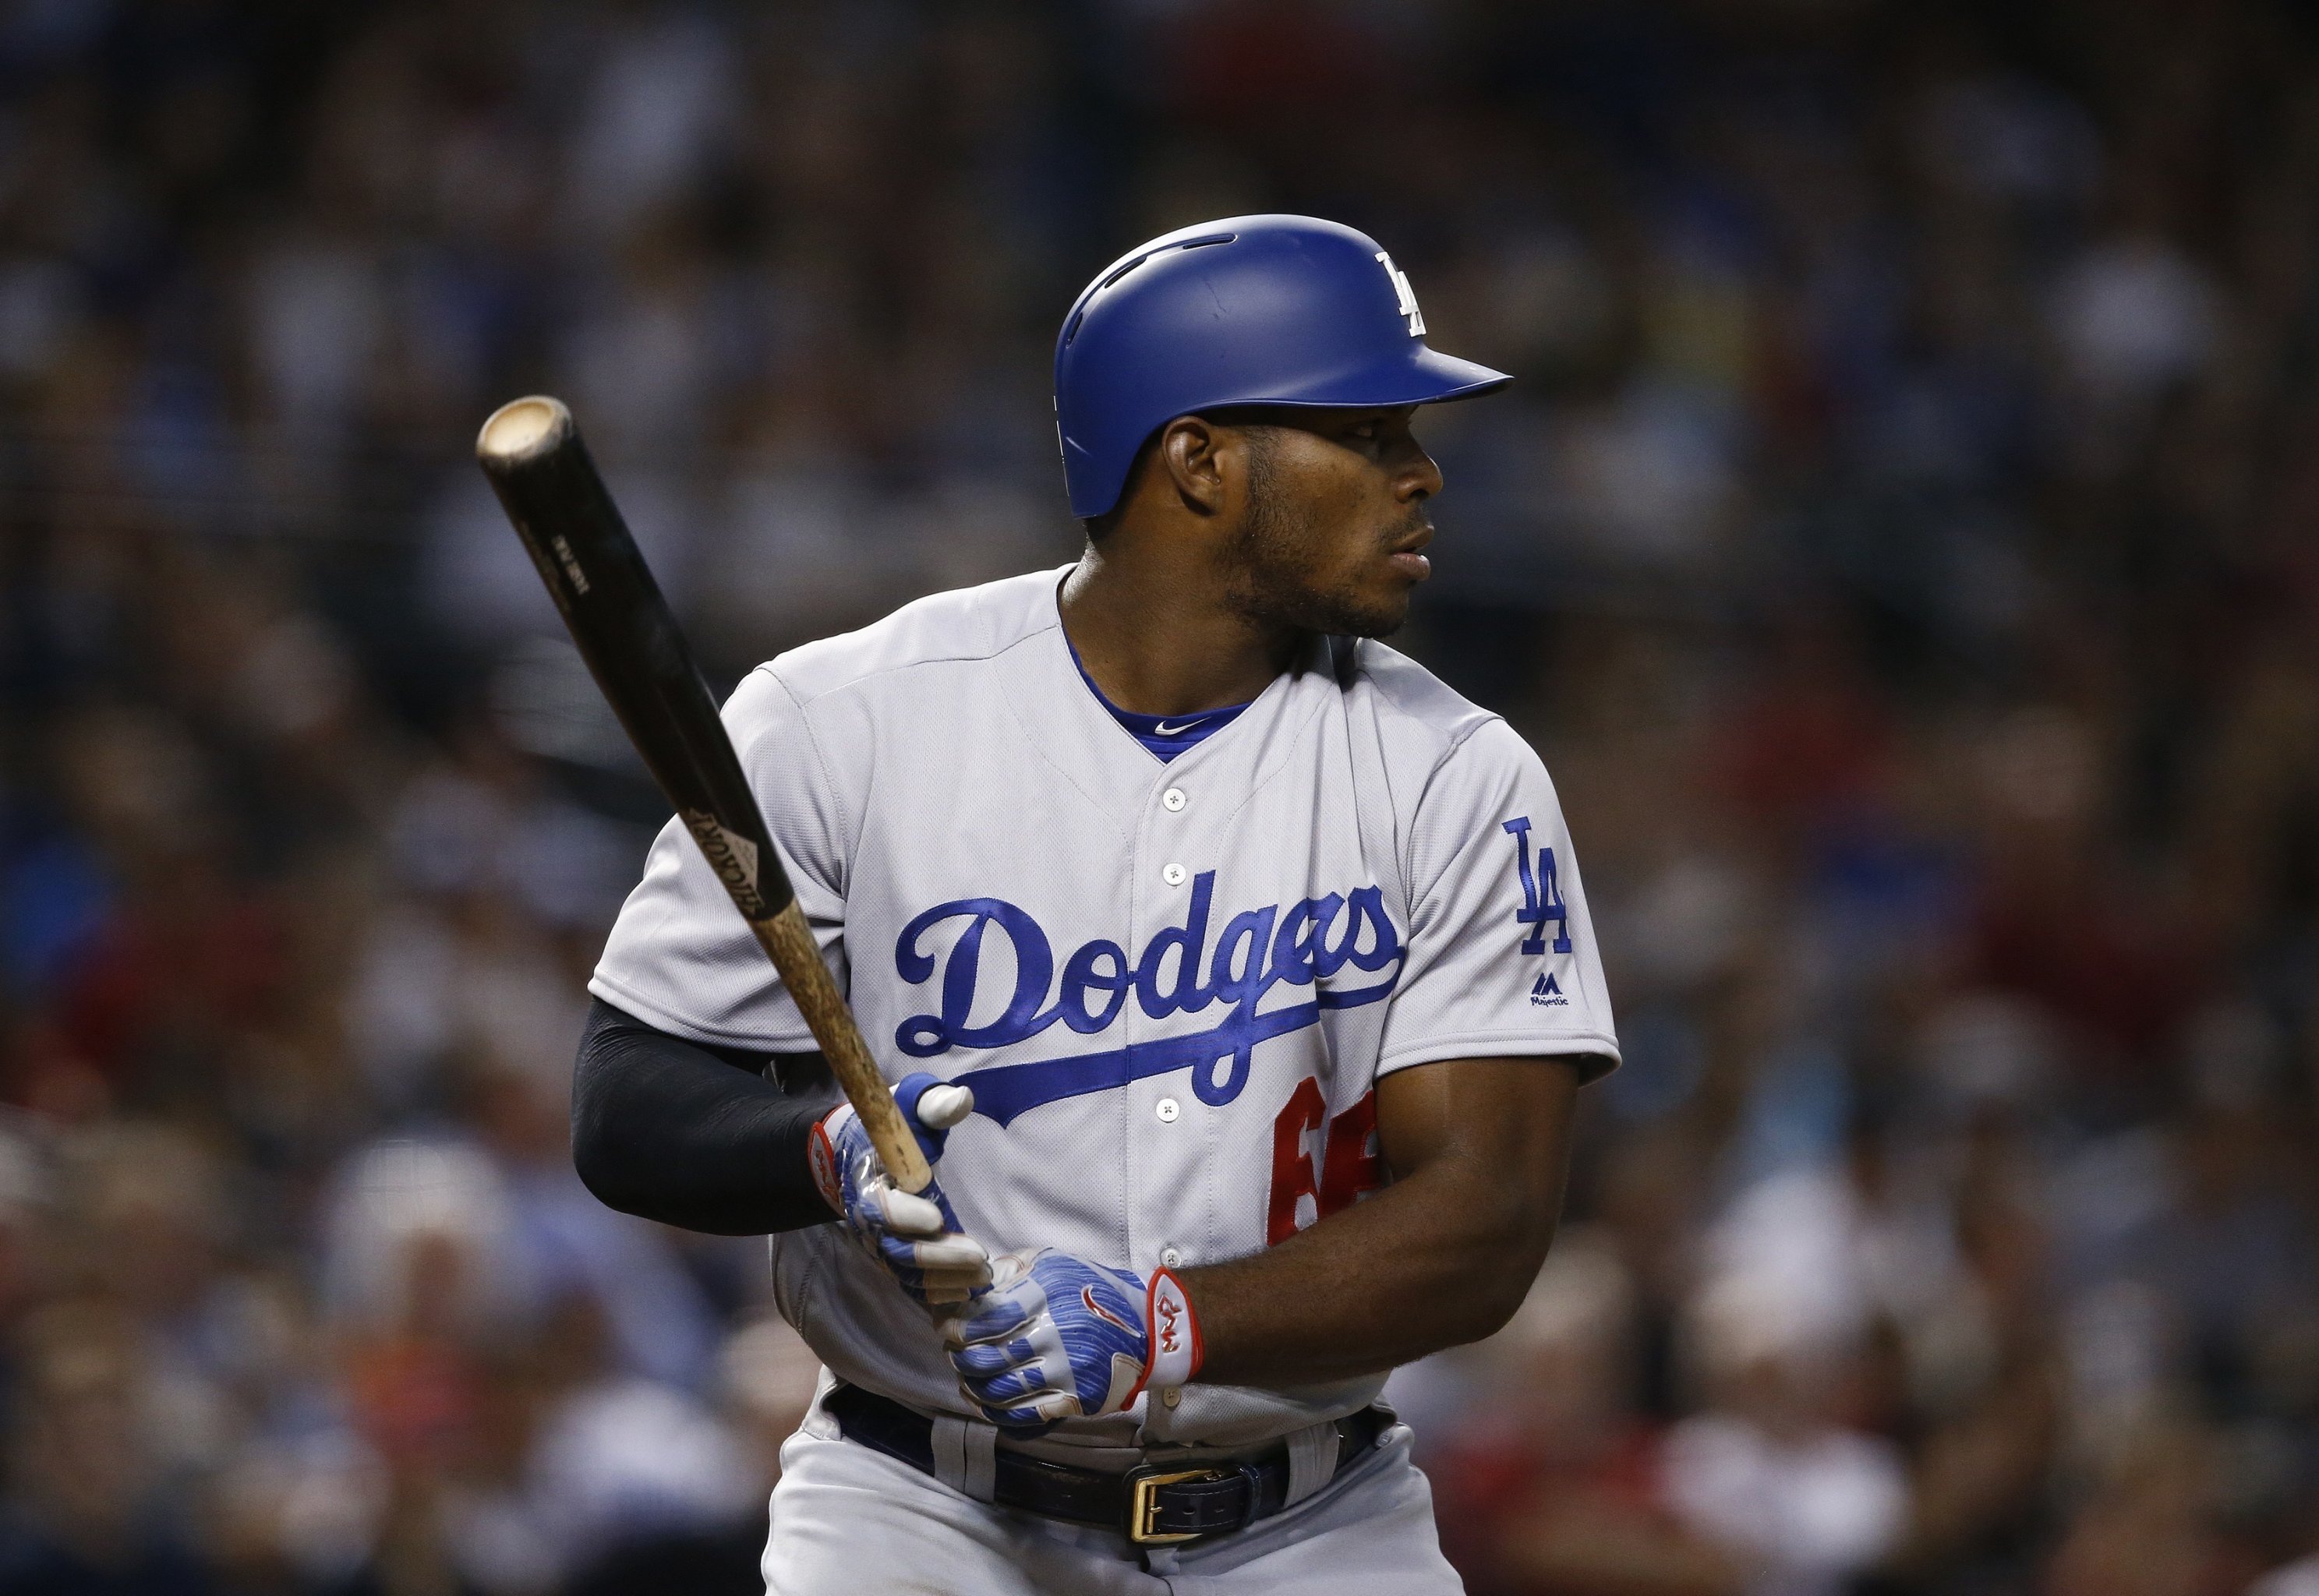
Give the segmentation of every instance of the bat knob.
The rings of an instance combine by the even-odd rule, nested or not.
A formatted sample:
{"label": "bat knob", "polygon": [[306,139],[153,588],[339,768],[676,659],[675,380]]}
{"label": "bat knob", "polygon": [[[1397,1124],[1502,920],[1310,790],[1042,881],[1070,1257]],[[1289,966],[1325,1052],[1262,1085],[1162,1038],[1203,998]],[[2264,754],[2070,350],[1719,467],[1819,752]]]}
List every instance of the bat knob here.
{"label": "bat knob", "polygon": [[540,453],[570,433],[573,424],[570,410],[559,400],[543,394],[514,400],[493,412],[483,424],[477,439],[477,457],[486,464],[510,463]]}

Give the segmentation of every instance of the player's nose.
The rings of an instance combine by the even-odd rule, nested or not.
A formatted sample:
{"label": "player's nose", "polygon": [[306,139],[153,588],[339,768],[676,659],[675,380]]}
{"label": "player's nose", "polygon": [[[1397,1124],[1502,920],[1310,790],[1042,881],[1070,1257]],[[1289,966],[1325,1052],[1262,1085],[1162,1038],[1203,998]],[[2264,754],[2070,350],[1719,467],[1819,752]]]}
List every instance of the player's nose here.
{"label": "player's nose", "polygon": [[1395,475],[1396,499],[1410,503],[1420,502],[1439,492],[1444,482],[1438,464],[1425,450],[1412,440],[1411,457]]}

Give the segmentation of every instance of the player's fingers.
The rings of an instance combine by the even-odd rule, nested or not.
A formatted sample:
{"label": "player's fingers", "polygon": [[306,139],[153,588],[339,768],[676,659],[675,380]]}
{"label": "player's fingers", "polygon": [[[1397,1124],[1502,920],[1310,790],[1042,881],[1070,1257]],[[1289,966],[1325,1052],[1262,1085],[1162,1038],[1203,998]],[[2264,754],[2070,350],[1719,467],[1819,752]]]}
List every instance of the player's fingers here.
{"label": "player's fingers", "polygon": [[887,1229],[898,1235],[929,1238],[941,1236],[949,1227],[939,1205],[923,1195],[902,1192],[882,1182],[864,1191],[865,1198],[881,1213]]}
{"label": "player's fingers", "polygon": [[879,1240],[877,1250],[880,1261],[910,1293],[924,1301],[940,1300],[961,1303],[982,1292],[988,1283],[988,1267],[970,1239],[952,1237],[937,1243],[916,1244],[884,1236]]}
{"label": "player's fingers", "polygon": [[1002,1341],[981,1342],[950,1348],[948,1355],[954,1368],[979,1379],[991,1379],[1009,1370],[1027,1367],[1035,1370],[1043,1366],[1038,1351],[1028,1339],[1019,1337]]}
{"label": "player's fingers", "polygon": [[1046,1249],[1011,1251],[994,1256],[995,1280],[1003,1287],[1010,1287],[1032,1273],[1037,1259]]}
{"label": "player's fingers", "polygon": [[1009,1369],[1022,1375],[1030,1385],[1046,1384],[1042,1372],[1047,1367],[1040,1350],[1029,1338],[1018,1337],[1003,1343],[986,1343],[961,1349],[952,1359],[955,1367],[972,1363],[982,1378],[992,1378]]}
{"label": "player's fingers", "polygon": [[[1027,1403],[1019,1405],[1008,1410],[1012,1413],[1029,1415],[1028,1422],[1050,1423],[1079,1416],[1080,1409],[1076,1397],[1069,1394],[1051,1392]],[[1015,1420],[1011,1422],[1023,1423],[1024,1420]]]}
{"label": "player's fingers", "polygon": [[941,1271],[972,1276],[976,1285],[988,1284],[990,1277],[989,1261],[980,1243],[970,1237],[952,1233],[930,1240],[908,1241],[890,1238],[886,1244],[889,1253],[899,1252],[912,1267],[931,1272]]}
{"label": "player's fingers", "polygon": [[997,1405],[1017,1405],[1042,1401],[1056,1393],[1056,1388],[1042,1366],[1035,1364],[1006,1369],[990,1376],[973,1380],[984,1401]]}
{"label": "player's fingers", "polygon": [[952,1366],[962,1376],[977,1381],[987,1381],[995,1378],[1015,1366],[1015,1360],[1004,1346],[977,1345],[953,1350],[949,1357]]}
{"label": "player's fingers", "polygon": [[878,1237],[874,1250],[880,1261],[897,1276],[932,1276],[979,1291],[989,1284],[989,1267],[973,1239],[951,1235],[933,1242],[912,1242],[889,1236]]}
{"label": "player's fingers", "polygon": [[1025,1299],[1020,1293],[1000,1287],[995,1289],[984,1298],[982,1307],[974,1314],[964,1316],[954,1323],[951,1331],[955,1345],[1003,1339],[1024,1332],[1033,1321],[1046,1312],[1042,1296]]}
{"label": "player's fingers", "polygon": [[944,1195],[941,1194],[938,1186],[933,1186],[921,1195],[927,1195],[934,1201],[943,1218],[943,1227],[946,1231],[967,1234],[966,1228]]}
{"label": "player's fingers", "polygon": [[963,1122],[972,1113],[974,1098],[971,1089],[959,1085],[945,1084],[927,1087],[918,1098],[916,1114],[921,1123],[932,1129],[946,1131]]}
{"label": "player's fingers", "polygon": [[973,1298],[985,1289],[985,1283],[977,1271],[968,1270],[928,1271],[925,1277],[930,1289],[939,1287],[944,1301],[962,1303]]}
{"label": "player's fingers", "polygon": [[953,1353],[970,1348],[992,1348],[1004,1349],[1019,1343],[1029,1326],[1023,1317],[1010,1313],[995,1317],[978,1312],[961,1314],[946,1331],[945,1339]]}
{"label": "player's fingers", "polygon": [[987,1272],[979,1267],[969,1266],[953,1267],[930,1267],[921,1271],[923,1277],[929,1286],[938,1285],[946,1291],[970,1294],[987,1284]]}

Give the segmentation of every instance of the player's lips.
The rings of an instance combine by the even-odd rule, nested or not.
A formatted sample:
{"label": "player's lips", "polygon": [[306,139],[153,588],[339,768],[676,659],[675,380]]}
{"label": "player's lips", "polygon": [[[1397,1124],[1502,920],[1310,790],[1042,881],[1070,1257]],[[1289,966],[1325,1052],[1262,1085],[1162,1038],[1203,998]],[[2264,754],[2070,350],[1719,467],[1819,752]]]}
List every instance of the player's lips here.
{"label": "player's lips", "polygon": [[1392,546],[1388,554],[1388,561],[1398,573],[1413,582],[1424,582],[1430,574],[1430,560],[1421,552],[1434,537],[1434,528],[1428,523]]}

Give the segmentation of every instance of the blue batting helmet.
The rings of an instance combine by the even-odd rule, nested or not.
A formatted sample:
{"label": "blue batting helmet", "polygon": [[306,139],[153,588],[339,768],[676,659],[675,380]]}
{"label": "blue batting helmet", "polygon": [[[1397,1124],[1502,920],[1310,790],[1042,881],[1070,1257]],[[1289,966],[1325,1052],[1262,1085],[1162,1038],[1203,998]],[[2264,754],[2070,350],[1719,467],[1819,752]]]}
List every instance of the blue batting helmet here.
{"label": "blue batting helmet", "polygon": [[1314,218],[1272,213],[1231,218],[1179,230],[1140,246],[1098,275],[1075,302],[1059,334],[1055,357],[1055,406],[1071,513],[1081,518],[1101,515],[1115,506],[1138,451],[1156,430],[1176,416],[1227,406],[1386,407],[1471,397],[1506,385],[1510,375],[1427,347],[1423,320],[1407,279],[1374,239],[1350,227]]}

